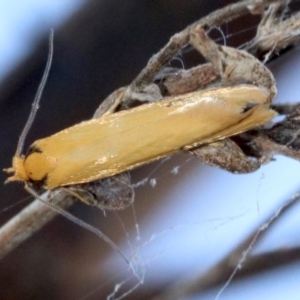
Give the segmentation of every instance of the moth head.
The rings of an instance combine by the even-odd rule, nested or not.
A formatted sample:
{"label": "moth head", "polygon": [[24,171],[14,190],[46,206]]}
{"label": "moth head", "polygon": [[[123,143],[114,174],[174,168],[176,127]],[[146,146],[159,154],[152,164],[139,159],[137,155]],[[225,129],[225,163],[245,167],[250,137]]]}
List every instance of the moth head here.
{"label": "moth head", "polygon": [[8,178],[4,183],[15,181],[23,181],[40,182],[46,180],[47,176],[56,166],[56,162],[55,158],[46,155],[40,152],[32,152],[25,157],[21,156],[13,156],[13,167],[3,170],[8,173],[13,173],[13,175]]}

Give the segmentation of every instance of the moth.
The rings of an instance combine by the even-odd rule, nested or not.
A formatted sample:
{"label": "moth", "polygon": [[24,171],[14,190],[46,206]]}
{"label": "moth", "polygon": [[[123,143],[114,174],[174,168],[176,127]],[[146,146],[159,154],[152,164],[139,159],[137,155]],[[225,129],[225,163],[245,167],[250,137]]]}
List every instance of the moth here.
{"label": "moth", "polygon": [[[49,70],[51,63],[49,59],[29,119],[20,138],[16,153],[12,160],[12,167],[3,170],[10,174],[6,182],[20,181],[25,183],[25,187],[36,185],[48,190],[80,184],[84,184],[115,175],[169,155],[182,150],[191,150],[197,147],[227,138],[261,125],[271,120],[277,113],[270,108],[272,99],[276,93],[274,79],[270,71],[251,55],[243,51],[223,46],[219,47],[207,37],[204,31],[199,26],[191,36],[191,44],[212,61],[221,75],[224,81],[234,81],[242,77],[246,83],[253,82],[257,84],[241,84],[224,87],[211,88],[163,98],[162,100],[144,104],[134,108],[114,113],[106,114],[98,118],[82,122],[59,132],[51,136],[38,140],[32,144],[26,154],[22,154],[24,139],[32,123]],[[49,57],[52,58],[53,49],[50,48]],[[126,91],[120,94],[120,100]]]}
{"label": "moth", "polygon": [[89,182],[108,177],[150,162],[184,149],[191,149],[201,145],[223,139],[266,123],[275,116],[275,112],[270,108],[268,103],[269,93],[263,88],[250,85],[237,85],[239,86],[200,91],[173,97],[169,97],[161,101],[144,105],[80,123],[59,132],[51,136],[38,140],[31,145],[26,155],[17,155],[13,157],[12,167],[5,171],[14,174],[8,178],[6,182],[19,181],[35,184],[46,189],[54,189],[59,187]]}
{"label": "moth", "polygon": [[[30,116],[20,137],[16,152],[12,160],[12,167],[3,170],[9,174],[7,182],[19,181],[24,183],[25,189],[42,202],[67,218],[96,234],[110,244],[128,262],[114,243],[107,238],[101,231],[80,220],[64,210],[41,198],[33,189],[36,186],[49,190],[64,190],[86,203],[94,205],[98,200],[98,195],[93,199],[94,194],[99,192],[103,185],[98,185],[97,181],[123,172],[183,150],[193,150],[201,145],[203,149],[212,143],[222,140],[266,123],[277,114],[270,107],[272,100],[276,93],[275,81],[270,71],[260,62],[251,55],[242,50],[217,45],[207,37],[203,29],[197,27],[191,32],[189,42],[211,63],[221,79],[221,87],[203,89],[195,79],[196,90],[179,95],[172,95],[156,101],[123,111],[106,114],[97,118],[77,124],[48,137],[36,141],[29,148],[26,154],[23,153],[24,140],[33,121],[50,68],[53,49],[52,41],[49,53],[49,57],[45,72],[37,93]],[[124,90],[125,100],[121,97],[117,100],[126,102],[130,93],[145,96],[146,88],[155,83],[155,74],[164,68],[167,54],[172,58],[171,52],[167,48],[150,61],[133,83]],[[132,203],[134,194],[129,181],[121,179],[123,188],[121,194],[128,198],[127,203]],[[109,197],[108,202],[97,206],[104,209],[124,209],[124,203],[113,203]],[[109,112],[113,112],[117,102],[113,102]],[[185,80],[192,80],[192,75],[184,76]],[[86,201],[85,195],[91,196],[92,200]],[[137,83],[146,79],[146,84]],[[114,199],[125,198],[118,196]]]}

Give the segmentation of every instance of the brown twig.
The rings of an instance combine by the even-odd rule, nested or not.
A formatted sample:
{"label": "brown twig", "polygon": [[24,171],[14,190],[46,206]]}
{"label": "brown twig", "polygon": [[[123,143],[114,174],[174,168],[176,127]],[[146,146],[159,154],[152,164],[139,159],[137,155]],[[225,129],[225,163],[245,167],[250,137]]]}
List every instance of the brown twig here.
{"label": "brown twig", "polygon": [[172,36],[169,41],[157,54],[153,55],[146,66],[133,81],[126,91],[122,101],[126,102],[130,105],[133,93],[142,93],[145,87],[149,86],[153,82],[156,75],[169,63],[170,59],[176,55],[190,40],[190,32],[194,30],[197,26],[203,28],[204,30],[219,26],[222,24],[240,17],[250,12],[262,12],[264,7],[274,2],[285,2],[281,0],[247,0],[236,3],[215,11],[184,29],[184,30]]}
{"label": "brown twig", "polygon": [[[1,227],[0,232],[0,259],[2,258],[11,251],[24,241],[26,240],[56,216],[57,214],[56,212],[45,205],[38,200],[35,200],[11,219],[7,223]],[[67,197],[66,193],[54,192],[48,192],[48,191],[39,197],[45,200],[51,198],[51,203],[63,209],[66,209],[74,203],[75,199],[71,197]]]}

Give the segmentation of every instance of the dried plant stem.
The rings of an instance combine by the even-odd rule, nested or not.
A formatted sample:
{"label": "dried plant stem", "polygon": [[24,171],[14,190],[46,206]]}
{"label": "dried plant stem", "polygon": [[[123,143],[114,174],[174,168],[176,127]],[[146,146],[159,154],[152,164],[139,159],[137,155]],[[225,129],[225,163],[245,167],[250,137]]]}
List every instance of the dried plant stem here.
{"label": "dried plant stem", "polygon": [[[187,27],[187,28],[171,37],[170,41],[156,54],[150,59],[147,65],[134,80],[130,86],[130,89],[136,91],[142,91],[145,86],[153,82],[155,75],[169,62],[171,58],[177,54],[179,50],[189,42],[191,30],[199,26],[205,29],[219,26],[222,24],[247,14],[250,10],[261,10],[265,6],[278,1],[274,0],[247,0],[236,3],[215,11],[203,18]],[[283,0],[278,2],[284,2]]]}
{"label": "dried plant stem", "polygon": [[[11,219],[7,223],[1,227],[0,232],[0,259],[11,251],[45,225],[57,215],[57,213],[42,203],[38,200],[35,200]],[[66,209],[73,204],[75,200],[71,197],[66,197],[65,193],[57,192],[59,191],[51,192],[47,191],[42,195],[40,197],[45,200],[49,198],[51,193],[51,203],[54,205],[58,205],[61,209]]]}

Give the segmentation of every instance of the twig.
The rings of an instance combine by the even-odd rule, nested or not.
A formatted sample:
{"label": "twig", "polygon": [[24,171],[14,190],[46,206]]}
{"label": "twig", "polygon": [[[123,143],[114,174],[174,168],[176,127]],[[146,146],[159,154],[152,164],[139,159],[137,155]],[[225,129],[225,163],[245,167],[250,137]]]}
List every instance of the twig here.
{"label": "twig", "polygon": [[[2,258],[11,251],[45,225],[57,215],[55,211],[49,208],[38,200],[35,200],[11,219],[7,223],[1,227],[0,232],[0,258]],[[64,193],[56,191],[51,193],[47,191],[42,195],[40,197],[45,200],[51,198],[51,203],[60,207],[66,209],[70,206],[75,202],[74,198],[70,197]]]}
{"label": "twig", "polygon": [[150,59],[147,65],[133,81],[127,89],[122,101],[131,103],[130,102],[133,93],[138,93],[143,92],[144,88],[152,83],[156,75],[169,63],[170,59],[176,55],[180,49],[182,49],[185,45],[189,43],[190,37],[190,32],[197,27],[202,27],[204,30],[212,28],[240,17],[252,11],[258,11],[262,12],[263,8],[268,5],[275,2],[285,2],[281,0],[248,0],[246,1],[242,1],[238,3],[232,4],[213,12],[207,16],[192,24],[182,31],[172,36],[167,44],[156,54]]}

